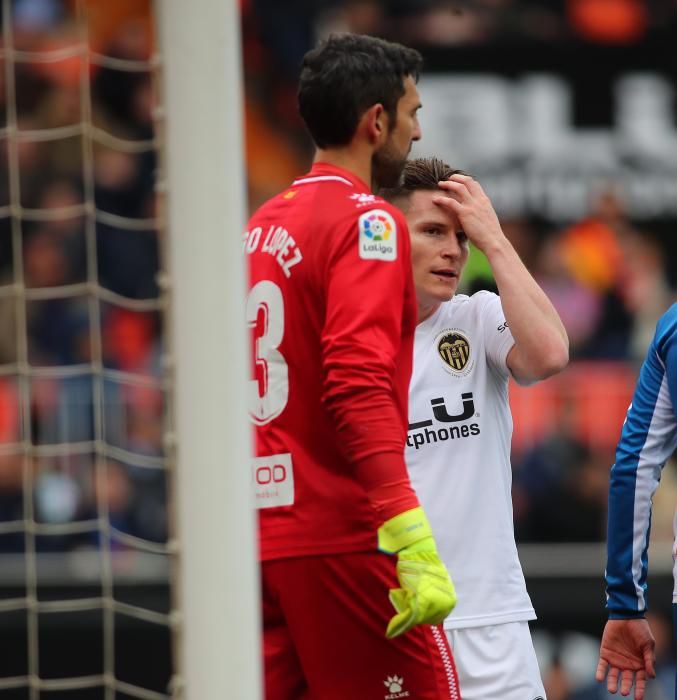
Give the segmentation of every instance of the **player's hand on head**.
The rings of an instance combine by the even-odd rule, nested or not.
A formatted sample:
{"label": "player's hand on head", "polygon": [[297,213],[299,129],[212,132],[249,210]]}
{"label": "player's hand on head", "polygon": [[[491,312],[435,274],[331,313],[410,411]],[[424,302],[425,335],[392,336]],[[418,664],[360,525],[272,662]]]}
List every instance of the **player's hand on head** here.
{"label": "player's hand on head", "polygon": [[400,587],[389,592],[389,598],[396,612],[387,627],[386,636],[392,638],[406,632],[418,624],[440,624],[453,609],[456,603],[456,592],[447,570],[440,558],[425,514],[420,507],[402,513],[386,522],[379,530],[379,548],[388,553],[396,553],[398,558],[396,569]]}
{"label": "player's hand on head", "polygon": [[468,175],[454,174],[449,179],[438,183],[441,191],[433,200],[437,205],[451,212],[457,217],[462,228],[471,242],[484,252],[493,245],[505,239],[499,220],[492,203],[478,181]]}

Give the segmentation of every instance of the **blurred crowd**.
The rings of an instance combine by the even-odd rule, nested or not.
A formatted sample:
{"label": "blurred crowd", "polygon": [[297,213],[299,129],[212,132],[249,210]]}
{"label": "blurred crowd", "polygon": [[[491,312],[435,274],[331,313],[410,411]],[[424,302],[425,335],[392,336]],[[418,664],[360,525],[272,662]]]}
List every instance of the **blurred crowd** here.
{"label": "blurred crowd", "polygon": [[[630,48],[650,39],[662,47],[662,60],[670,64],[672,38],[677,34],[677,4],[672,0],[290,0],[282,4],[272,0],[241,0],[246,81],[249,179],[251,204],[256,206],[272,194],[279,179],[286,179],[308,160],[311,146],[297,114],[295,94],[296,80],[302,56],[316,41],[332,32],[348,31],[373,34],[415,46],[426,55],[439,50],[459,48],[474,50],[476,55],[490,47],[499,53],[531,46],[545,55],[565,46],[595,46],[613,49]],[[264,155],[274,149],[278,157],[272,161]]]}
{"label": "blurred crowd", "polygon": [[[668,259],[657,237],[635,226],[623,211],[623,204],[616,194],[606,193],[592,206],[589,217],[572,225],[534,234],[533,228],[523,222],[507,222],[506,232],[559,312],[570,338],[571,365],[563,374],[546,382],[542,388],[513,388],[513,409],[516,431],[513,449],[515,525],[518,541],[603,541],[606,536],[606,506],[609,471],[623,420],[632,395],[637,369],[651,340],[658,317],[677,296],[670,274]],[[666,486],[655,521],[661,523],[660,536],[670,540],[672,513],[677,502],[677,488]],[[480,287],[491,283],[486,270],[473,281]],[[676,465],[672,464],[665,471],[671,475]],[[664,483],[674,483],[669,476]]]}
{"label": "blurred crowd", "polygon": [[[162,448],[164,404],[159,363],[162,325],[158,296],[159,251],[156,218],[153,73],[149,62],[154,51],[149,1],[87,2],[87,37],[77,19],[80,3],[54,0],[18,0],[12,3],[12,48],[20,52],[8,74],[5,55],[0,76],[0,407],[0,521],[9,522],[33,515],[38,523],[62,525],[74,521],[92,521],[92,528],[81,533],[40,535],[35,542],[38,551],[97,545],[101,513],[108,511],[111,526],[124,533],[155,541],[166,539],[165,493]],[[22,531],[0,535],[0,550],[20,551],[26,545]],[[22,440],[34,445],[28,460],[24,459]],[[18,379],[27,363],[34,370],[30,379]],[[33,484],[33,499],[27,499],[25,486]],[[87,42],[94,60],[81,49]]]}

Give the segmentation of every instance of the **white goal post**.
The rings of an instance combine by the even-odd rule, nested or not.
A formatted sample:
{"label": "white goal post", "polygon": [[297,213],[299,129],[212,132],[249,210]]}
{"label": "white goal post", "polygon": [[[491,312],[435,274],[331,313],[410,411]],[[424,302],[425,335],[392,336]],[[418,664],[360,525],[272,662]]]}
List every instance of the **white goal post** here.
{"label": "white goal post", "polygon": [[244,275],[241,240],[245,211],[245,178],[242,129],[240,27],[237,0],[158,0],[155,5],[162,62],[162,91],[166,198],[165,211],[169,241],[170,355],[175,373],[174,422],[178,465],[173,497],[178,540],[176,605],[180,613],[176,669],[182,689],[176,694],[189,700],[255,700],[260,697],[260,646],[255,528],[250,489],[250,429],[246,417],[245,380],[248,375],[244,318]]}

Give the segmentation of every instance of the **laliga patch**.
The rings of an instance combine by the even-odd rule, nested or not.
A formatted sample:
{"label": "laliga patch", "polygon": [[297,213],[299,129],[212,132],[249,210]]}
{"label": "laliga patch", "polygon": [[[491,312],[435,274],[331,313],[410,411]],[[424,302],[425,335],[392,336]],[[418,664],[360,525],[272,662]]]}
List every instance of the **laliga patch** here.
{"label": "laliga patch", "polygon": [[359,217],[358,224],[359,233],[358,242],[360,258],[387,261],[395,261],[397,257],[397,227],[392,215],[385,210],[375,209],[364,213]]}

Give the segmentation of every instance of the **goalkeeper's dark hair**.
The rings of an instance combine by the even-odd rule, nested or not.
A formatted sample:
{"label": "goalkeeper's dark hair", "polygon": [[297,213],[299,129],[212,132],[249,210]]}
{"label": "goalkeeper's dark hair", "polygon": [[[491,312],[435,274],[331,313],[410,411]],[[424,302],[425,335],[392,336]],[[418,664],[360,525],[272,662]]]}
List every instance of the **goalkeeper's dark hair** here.
{"label": "goalkeeper's dark hair", "polygon": [[419,190],[425,190],[434,191],[439,190],[439,182],[449,179],[452,175],[457,174],[468,175],[462,170],[453,168],[439,158],[433,157],[409,159],[403,169],[399,184],[393,187],[380,189],[378,195],[390,202],[400,205],[407,200],[412,193]]}
{"label": "goalkeeper's dark hair", "polygon": [[365,111],[375,104],[382,104],[390,119],[391,124],[395,124],[398,102],[404,93],[404,80],[408,75],[417,81],[422,64],[422,57],[416,50],[375,37],[355,34],[334,34],[304,56],[298,90],[299,111],[316,145],[323,148],[347,145],[354,136],[359,120]]}

